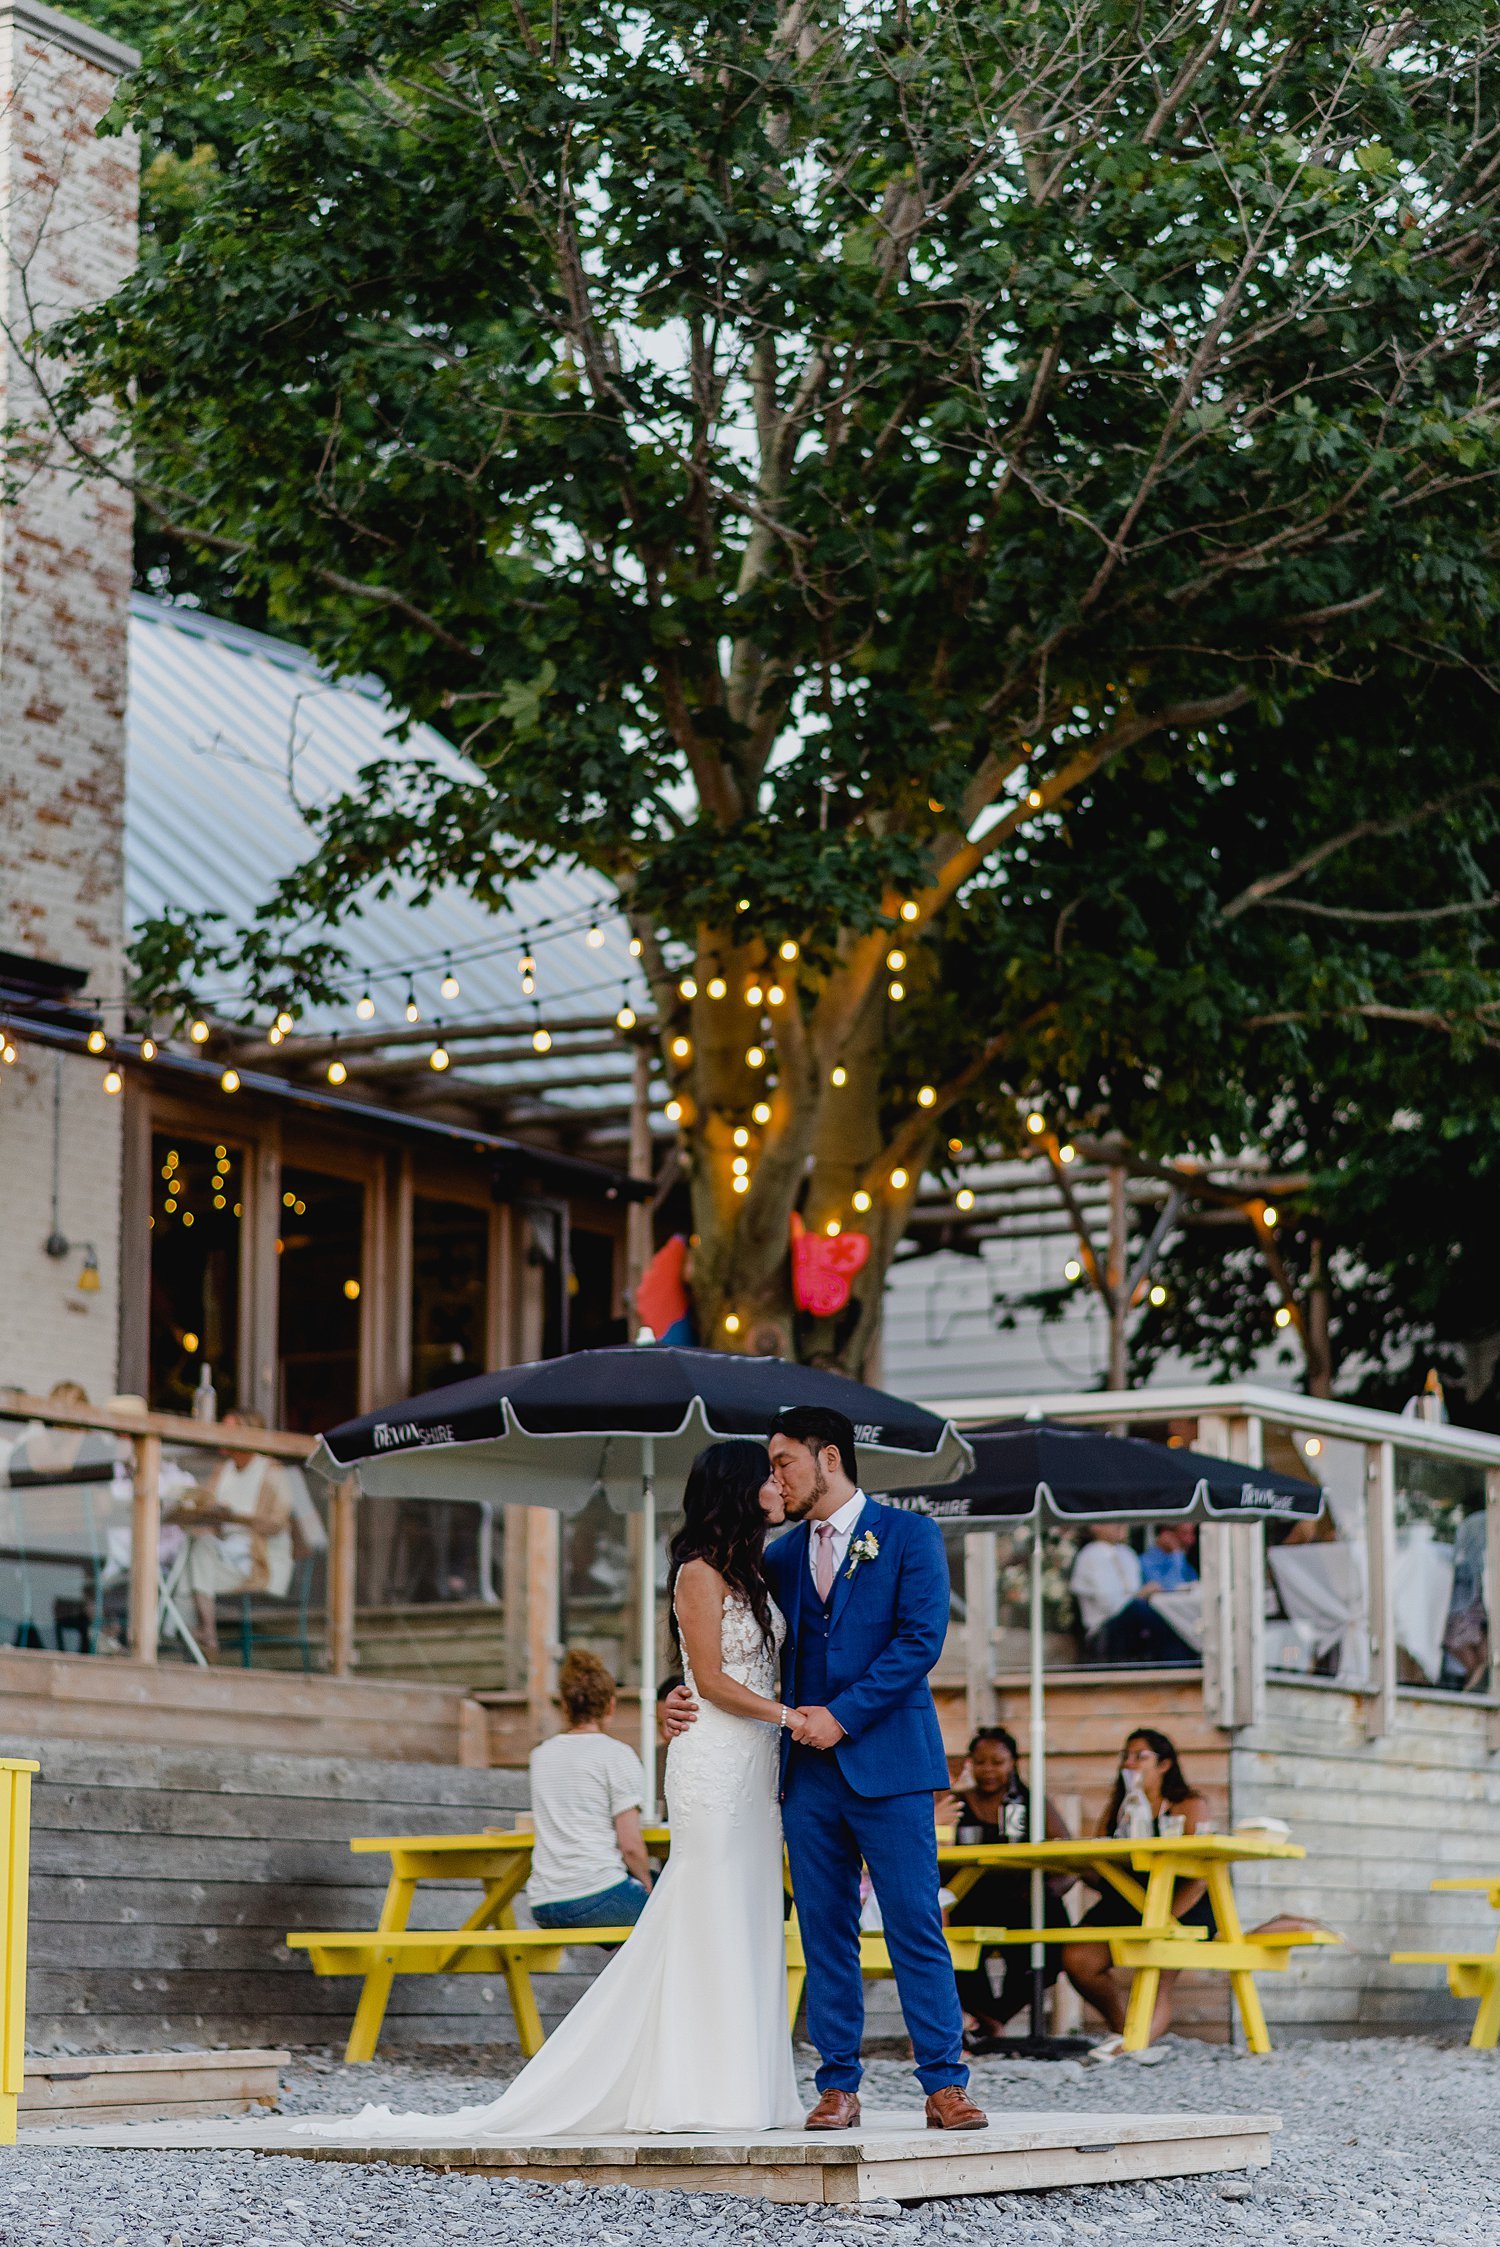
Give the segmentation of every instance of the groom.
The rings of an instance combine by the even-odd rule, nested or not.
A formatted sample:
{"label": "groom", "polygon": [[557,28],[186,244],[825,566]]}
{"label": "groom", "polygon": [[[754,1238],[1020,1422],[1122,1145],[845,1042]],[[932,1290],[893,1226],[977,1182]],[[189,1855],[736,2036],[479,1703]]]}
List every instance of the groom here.
{"label": "groom", "polygon": [[[782,1694],[803,1720],[799,1744],[782,1734],[783,1825],[806,1956],[806,2028],[822,2059],[809,2129],[838,2131],[858,2124],[864,2001],[859,1945],[861,1866],[870,1872],[931,2129],[970,2130],[986,2127],[986,2116],[967,2096],[960,2007],[941,1919],[933,1796],[950,1782],[928,1678],[940,1654],[949,1620],[949,1577],[940,1532],[929,1518],[878,1505],[857,1488],[854,1425],[835,1409],[798,1406],[779,1413],[768,1439],[772,1466],[794,1529],[766,1549],[766,1576],[787,1623]],[[668,1728],[680,1730],[688,1710],[669,1706]]]}

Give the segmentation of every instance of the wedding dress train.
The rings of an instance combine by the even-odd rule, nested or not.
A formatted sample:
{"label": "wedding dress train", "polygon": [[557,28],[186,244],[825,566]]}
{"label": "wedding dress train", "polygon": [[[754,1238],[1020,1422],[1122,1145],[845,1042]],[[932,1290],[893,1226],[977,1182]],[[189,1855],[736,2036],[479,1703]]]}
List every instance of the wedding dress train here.
{"label": "wedding dress train", "polygon": [[[440,2115],[396,2115],[387,2107],[368,2107],[357,2117],[300,2126],[309,2135],[379,2141],[508,2141],[546,2137],[797,2127],[802,2120],[787,2020],[781,1824],[778,1803],[779,1738],[774,1726],[720,1712],[699,1697],[699,1720],[668,1748],[665,1779],[671,1854],[633,1933],[509,2089],[493,2102]],[[774,1609],[775,1643],[767,1647],[747,1603],[731,1593],[724,1606],[720,1643],[725,1673],[768,1697],[777,1696],[784,1620]]]}

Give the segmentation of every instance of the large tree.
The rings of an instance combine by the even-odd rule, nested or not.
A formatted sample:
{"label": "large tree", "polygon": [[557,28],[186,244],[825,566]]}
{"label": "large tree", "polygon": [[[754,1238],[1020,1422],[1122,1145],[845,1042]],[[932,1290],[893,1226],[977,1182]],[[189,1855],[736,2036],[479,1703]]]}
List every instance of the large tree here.
{"label": "large tree", "polygon": [[1284,802],[1301,780],[1283,713],[1329,682],[1363,683],[1388,700],[1480,667],[1495,608],[1496,22],[1484,5],[1370,6],[1350,0],[1019,0],[629,7],[621,0],[211,0],[157,23],[125,104],[154,140],[159,219],[137,279],[67,340],[87,358],[63,415],[124,397],[154,540],[346,669],[369,670],[467,752],[465,783],[397,753],[323,816],[318,857],[270,905],[271,925],[340,917],[393,865],[498,899],[548,859],[587,863],[615,883],[644,948],[692,1176],[697,1313],[709,1339],[787,1315],[788,1224],[866,1229],[873,1247],[850,1314],[799,1341],[858,1367],[877,1330],[882,1279],[925,1165],[970,1106],[1003,1134],[1007,1102],[1056,1070],[1049,1041],[1077,995],[1067,968],[1034,992],[1025,944],[1001,956],[975,932],[1012,930],[1034,856],[1066,845],[1075,818],[1144,780],[1200,806],[1257,741],[1256,784]]}

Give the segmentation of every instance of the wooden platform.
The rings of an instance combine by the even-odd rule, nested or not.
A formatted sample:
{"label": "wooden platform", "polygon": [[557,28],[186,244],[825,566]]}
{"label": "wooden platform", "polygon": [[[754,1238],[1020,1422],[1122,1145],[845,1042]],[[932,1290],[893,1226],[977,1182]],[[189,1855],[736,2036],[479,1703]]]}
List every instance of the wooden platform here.
{"label": "wooden platform", "polygon": [[290,2062],[290,2053],[282,2049],[245,2049],[225,2051],[167,2051],[75,2057],[27,2056],[18,2113],[22,2126],[115,2125],[142,2121],[234,2116],[279,2104],[281,2069]]}
{"label": "wooden platform", "polygon": [[561,2139],[517,2145],[438,2143],[375,2146],[315,2140],[283,2122],[117,2126],[21,2132],[21,2144],[37,2149],[90,2147],[137,2151],[239,2149],[345,2162],[371,2162],[486,2174],[518,2182],[565,2183],[722,2193],[789,2203],[847,2205],[874,2200],[920,2200],[1254,2169],[1267,2166],[1278,2118],[1240,2115],[1100,2114],[1069,2116],[1017,2113],[996,2117],[986,2131],[948,2135],[926,2131],[919,2112],[872,2113],[857,2131],[837,2136],[788,2131],[743,2135],[621,2137],[592,2141]]}

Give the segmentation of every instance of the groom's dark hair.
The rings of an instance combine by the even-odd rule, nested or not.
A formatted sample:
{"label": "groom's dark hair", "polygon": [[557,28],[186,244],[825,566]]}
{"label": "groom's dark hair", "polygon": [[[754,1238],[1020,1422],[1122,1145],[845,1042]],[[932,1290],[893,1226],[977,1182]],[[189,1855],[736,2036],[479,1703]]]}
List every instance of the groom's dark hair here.
{"label": "groom's dark hair", "polygon": [[843,1471],[852,1483],[859,1481],[854,1426],[847,1416],[835,1409],[822,1406],[804,1405],[785,1408],[776,1415],[769,1432],[804,1442],[814,1453],[830,1446],[838,1450]]}

